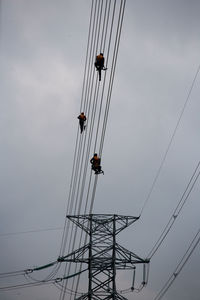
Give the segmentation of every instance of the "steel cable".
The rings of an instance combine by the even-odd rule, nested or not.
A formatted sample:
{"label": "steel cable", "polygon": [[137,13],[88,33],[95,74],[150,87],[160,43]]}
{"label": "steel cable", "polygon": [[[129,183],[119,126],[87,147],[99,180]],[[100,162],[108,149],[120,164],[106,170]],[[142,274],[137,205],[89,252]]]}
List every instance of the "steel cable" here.
{"label": "steel cable", "polygon": [[175,269],[173,273],[164,285],[160,291],[154,299],[155,300],[161,300],[164,295],[173,283],[191,256],[193,252],[199,243],[200,241],[200,228],[194,237],[187,250],[183,256]]}
{"label": "steel cable", "polygon": [[106,129],[107,125],[109,109],[110,105],[112,91],[115,73],[115,71],[117,59],[119,47],[120,38],[121,36],[122,26],[125,8],[126,0],[121,0],[119,15],[118,21],[116,38],[115,42],[113,59],[112,63],[111,74],[109,84],[109,88],[108,93],[106,106],[103,124],[100,146],[99,151],[99,155],[102,156],[103,147],[104,143]]}
{"label": "steel cable", "polygon": [[147,204],[147,203],[151,196],[155,186],[166,159],[169,151],[170,149],[175,136],[180,123],[185,110],[190,98],[193,88],[200,70],[200,65],[199,65],[196,72],[191,85],[182,109],[179,117],[168,145],[163,157],[161,161],[161,163],[157,171],[150,189],[144,202],[143,206],[141,210],[140,215],[142,214],[144,209]]}
{"label": "steel cable", "polygon": [[[75,176],[76,180],[73,183],[73,189],[72,196],[70,193],[70,204],[71,202],[70,208],[65,215],[73,213],[72,212],[74,201],[74,197],[76,189],[77,180],[78,176],[78,170],[79,170],[81,166],[80,162],[81,152],[80,144],[78,154],[76,158],[76,169]],[[90,53],[93,46],[94,34],[94,25],[96,21],[96,16],[97,10],[96,1],[95,4],[94,10],[93,12],[91,8],[91,12],[90,19],[92,20],[93,17],[93,23],[92,28],[91,27],[89,30],[89,36],[92,29],[92,32],[91,39],[89,47],[86,48],[89,49],[90,49]],[[69,232],[70,224],[69,226],[69,220],[65,218],[65,223],[67,223],[68,225],[68,230],[66,234],[65,232],[65,242],[63,243],[62,252],[60,255],[61,257],[64,253],[65,249]],[[87,87],[88,77],[89,75],[87,71],[87,75],[85,79],[85,76],[84,78],[86,82],[86,89],[85,94],[87,97]],[[88,70],[90,69],[91,65],[91,58],[88,63]],[[84,102],[84,106],[85,108],[85,103],[87,98],[85,96]],[[85,134],[84,138],[84,142],[85,142],[86,134]],[[91,26],[92,22],[91,20],[90,22],[90,26]],[[93,9],[93,5],[92,3],[92,7]],[[88,41],[89,43],[89,39],[88,37]],[[78,160],[77,158],[78,156]]]}
{"label": "steel cable", "polygon": [[157,241],[148,255],[148,258],[151,259],[158,249],[163,242],[165,238],[171,229],[174,223],[181,211],[183,207],[190,195],[199,177],[200,173],[200,168],[199,170],[200,165],[200,161],[199,161],[193,173],[185,190],[181,198],[171,216],[168,222]]}
{"label": "steel cable", "polygon": [[[65,293],[63,289],[63,293],[60,294],[60,299],[64,299],[64,298]],[[100,12],[100,16],[98,19],[97,17],[96,28],[97,29],[98,20],[99,18],[99,23],[100,23],[101,14]],[[77,204],[77,200],[75,206],[75,212],[76,210]],[[75,231],[74,237],[74,241],[75,241],[76,233]],[[67,285],[67,280],[65,283],[65,288]],[[78,189],[77,194],[79,191],[79,186],[78,184]],[[81,172],[79,177],[80,179],[81,177]],[[68,269],[69,270],[70,270],[70,264]],[[73,246],[74,248],[74,244],[73,242]],[[66,273],[66,269],[65,267],[65,271]],[[99,34],[98,32],[97,37]],[[102,7],[101,10],[102,12]],[[67,272],[69,273],[69,271]],[[93,73],[94,75],[94,72]],[[93,85],[92,86],[93,88]],[[90,108],[90,105],[89,106]],[[84,154],[84,151],[83,152]],[[72,237],[72,234],[71,235]]]}
{"label": "steel cable", "polygon": [[[85,83],[87,83],[87,78],[86,73],[87,65],[88,53],[90,45],[90,40],[92,25],[92,19],[95,20],[96,10],[96,4],[94,9],[93,2],[92,0],[92,2],[90,16],[89,29],[87,45],[86,56],[85,66],[83,79],[83,83],[81,100],[80,111],[82,110],[83,102],[83,98],[85,103],[84,95]],[[66,214],[69,214],[69,209],[71,197],[72,188],[74,179],[74,175],[75,161],[77,165],[77,155],[76,157],[77,151],[78,137],[80,136],[79,132],[79,128],[78,127],[76,142],[75,147],[75,151],[73,163],[72,174],[71,178],[69,194],[68,198],[68,202]],[[67,235],[65,231],[66,230],[67,222],[66,217],[65,220],[63,235],[62,239],[61,244],[60,256],[63,255],[65,246],[64,246],[66,243],[66,237]],[[91,38],[91,42],[93,39],[93,35]]]}

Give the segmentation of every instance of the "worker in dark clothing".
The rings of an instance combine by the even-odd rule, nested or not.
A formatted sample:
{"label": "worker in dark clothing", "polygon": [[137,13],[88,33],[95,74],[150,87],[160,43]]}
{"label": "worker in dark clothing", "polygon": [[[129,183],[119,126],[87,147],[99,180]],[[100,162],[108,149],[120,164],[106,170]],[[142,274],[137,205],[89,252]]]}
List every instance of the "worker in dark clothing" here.
{"label": "worker in dark clothing", "polygon": [[108,68],[104,67],[104,58],[103,53],[100,53],[100,54],[96,56],[95,66],[97,70],[99,73],[99,81],[101,81],[101,70],[108,70],[106,69]]}
{"label": "worker in dark clothing", "polygon": [[95,174],[104,174],[103,170],[101,168],[101,161],[100,156],[99,158],[96,152],[92,158],[91,158],[90,162],[92,165],[92,170],[96,171],[95,172]]}
{"label": "worker in dark clothing", "polygon": [[77,117],[79,120],[79,122],[81,134],[82,134],[83,130],[85,130],[85,126],[86,128],[85,123],[86,119],[87,119],[85,115],[84,116],[84,112],[83,112]]}

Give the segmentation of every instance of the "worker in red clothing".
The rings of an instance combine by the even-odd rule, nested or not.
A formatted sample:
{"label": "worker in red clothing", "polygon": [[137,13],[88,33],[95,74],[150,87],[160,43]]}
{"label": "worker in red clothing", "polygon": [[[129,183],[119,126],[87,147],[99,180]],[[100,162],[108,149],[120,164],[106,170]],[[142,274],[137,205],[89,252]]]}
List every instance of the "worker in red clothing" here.
{"label": "worker in red clothing", "polygon": [[97,70],[99,73],[99,81],[101,81],[101,70],[108,70],[106,69],[108,68],[104,67],[104,58],[103,53],[100,53],[100,54],[96,56],[95,66]]}
{"label": "worker in red clothing", "polygon": [[84,116],[84,112],[83,112],[77,117],[79,120],[79,122],[81,134],[82,134],[83,130],[85,130],[85,126],[86,128],[85,123],[86,119],[87,119],[85,115]]}
{"label": "worker in red clothing", "polygon": [[98,157],[97,153],[94,153],[94,155],[91,159],[90,162],[92,165],[92,170],[96,171],[95,172],[95,174],[104,174],[103,170],[101,168],[101,161],[100,157]]}

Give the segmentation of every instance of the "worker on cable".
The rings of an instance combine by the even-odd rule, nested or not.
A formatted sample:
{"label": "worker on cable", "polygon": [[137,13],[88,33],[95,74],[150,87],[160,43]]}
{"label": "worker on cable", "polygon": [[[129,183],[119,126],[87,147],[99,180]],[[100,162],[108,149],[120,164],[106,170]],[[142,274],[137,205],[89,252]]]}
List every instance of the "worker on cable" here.
{"label": "worker on cable", "polygon": [[85,126],[86,128],[85,123],[86,119],[87,119],[85,115],[84,116],[84,112],[83,112],[77,117],[79,120],[79,122],[81,134],[82,134],[83,130],[85,130]]}
{"label": "worker on cable", "polygon": [[91,159],[90,162],[92,165],[92,170],[96,171],[95,172],[95,174],[104,174],[103,170],[101,168],[101,164],[100,166],[101,161],[100,157],[98,157],[97,153],[94,153],[94,155]]}
{"label": "worker on cable", "polygon": [[101,81],[101,70],[107,70],[106,66],[105,68],[104,65],[104,58],[103,53],[100,53],[100,54],[96,56],[96,60],[94,66],[95,64],[96,69],[99,73],[99,81]]}

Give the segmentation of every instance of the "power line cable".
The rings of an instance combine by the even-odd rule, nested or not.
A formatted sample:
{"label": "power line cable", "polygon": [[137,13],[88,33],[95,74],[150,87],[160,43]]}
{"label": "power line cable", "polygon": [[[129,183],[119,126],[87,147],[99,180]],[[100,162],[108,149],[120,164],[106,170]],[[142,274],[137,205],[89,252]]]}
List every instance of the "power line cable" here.
{"label": "power line cable", "polygon": [[[99,117],[98,117],[96,137],[95,141],[94,152],[95,152],[97,138],[99,123],[101,111],[103,96],[105,84],[106,73],[105,75],[103,85],[101,100],[100,108],[99,113]],[[114,18],[116,2],[115,0],[114,4],[112,20],[111,25],[109,42],[108,53],[107,59],[108,59],[110,47],[111,36],[112,32]],[[95,178],[95,181],[93,189],[91,203],[93,204],[90,206],[93,207],[94,200],[96,188],[97,182],[97,178]],[[109,18],[110,8],[111,1],[110,0],[109,5],[107,19],[106,24],[105,39],[106,39],[108,23]],[[88,190],[86,200],[86,204],[88,203],[89,189],[88,187]],[[82,240],[82,235],[80,241],[81,242]],[[79,281],[79,277],[77,281],[78,283]],[[106,17],[105,19],[104,17],[104,23],[105,21]],[[80,270],[82,266],[81,264],[80,268]],[[105,45],[105,42],[102,43]],[[90,209],[90,214],[91,212],[91,208]],[[106,15],[106,11],[105,9],[105,13]],[[90,175],[91,177],[91,172]],[[77,291],[77,286],[76,289]],[[104,29],[104,26],[103,27]],[[83,196],[83,193],[82,194]],[[80,243],[79,244],[80,246]],[[75,281],[75,278],[74,279]]]}
{"label": "power line cable", "polygon": [[112,91],[115,73],[117,59],[119,47],[119,44],[121,35],[123,20],[125,8],[126,0],[121,0],[119,12],[119,16],[118,21],[116,38],[115,42],[113,59],[112,64],[111,73],[108,91],[107,101],[105,113],[104,118],[102,133],[99,151],[100,156],[102,156],[103,147],[104,143],[106,129],[107,125],[109,109],[110,105]]}
{"label": "power line cable", "polygon": [[90,57],[90,63],[88,68],[87,87],[85,95],[85,102],[84,111],[88,112],[89,100],[91,101],[91,94],[92,96],[91,90],[93,86],[94,71],[93,64],[93,58],[96,52],[96,46],[99,36],[98,34],[97,36],[99,20],[100,16],[100,1],[96,0],[96,5],[98,1],[97,11],[97,15],[95,15],[95,18],[93,24],[93,29],[92,33],[93,39],[91,42]]}
{"label": "power line cable", "polygon": [[[199,177],[200,173],[200,161],[199,161],[182,195],[181,198],[171,216],[168,222],[157,241],[154,245],[152,249],[147,256],[149,260],[152,258],[159,248],[168,234],[172,227],[175,221],[180,213],[182,209],[189,197]],[[130,288],[122,291],[120,292],[123,294],[125,294],[134,291]],[[137,290],[137,292],[141,291],[144,286],[141,285]],[[171,283],[171,278],[170,281]],[[153,299],[156,300],[158,299]]]}
{"label": "power line cable", "polygon": [[85,62],[84,75],[83,81],[82,94],[81,98],[80,113],[81,113],[83,105],[84,93],[86,81],[87,64],[88,60],[88,56],[90,41],[91,30],[92,26],[91,27],[92,21],[92,16],[93,8],[93,4],[94,2],[92,1],[90,16],[89,28],[88,39],[87,43],[86,58]]}
{"label": "power line cable", "polygon": [[[86,160],[86,166],[88,163],[88,157]],[[82,196],[83,194],[83,190],[81,194]],[[104,17],[104,21],[105,23],[105,19]],[[89,151],[88,154],[89,156]],[[109,7],[110,7],[110,6],[109,5]],[[85,176],[84,177],[85,179]],[[81,204],[81,203],[80,202],[80,204]],[[79,208],[79,210],[80,210],[80,209]]]}
{"label": "power line cable", "polygon": [[[81,112],[83,104],[84,96],[85,85],[87,82],[87,78],[86,73],[87,65],[88,55],[90,40],[91,30],[92,26],[93,10],[93,0],[92,2],[90,16],[89,30],[88,37],[87,47],[86,54],[85,66],[83,79],[83,83],[81,101],[80,110]],[[67,214],[70,212],[68,210],[70,205],[71,195],[73,185],[74,177],[75,162],[78,163],[77,160],[76,152],[77,150],[78,136],[80,136],[79,133],[79,129],[78,127],[76,142],[74,158],[72,172],[70,187],[70,190],[68,199]],[[64,247],[63,243],[64,245],[66,242],[66,238],[67,234],[64,229],[61,245],[60,256],[64,253],[61,252],[63,252],[62,250]],[[95,20],[96,8],[95,6],[94,13],[94,18]],[[67,221],[65,217],[65,229],[67,225]],[[85,101],[84,102],[85,104]]]}
{"label": "power line cable", "polygon": [[[92,207],[94,202],[94,198],[95,194],[97,181],[96,180],[96,184],[95,184],[93,189],[92,198],[91,207]],[[125,1],[123,2],[122,0],[121,2],[120,13],[121,11],[122,3],[123,3],[125,7]],[[117,33],[120,31],[118,31],[119,29],[120,19],[118,23],[118,28]],[[118,38],[117,46],[119,46],[119,40]],[[81,206],[81,202],[79,202],[79,207]],[[115,58],[115,66],[116,64],[116,56]],[[112,84],[113,82],[114,76],[112,79]],[[106,19],[104,16],[104,21],[105,23],[105,19]],[[121,23],[122,25],[122,21],[121,19]],[[111,93],[110,91],[110,95],[111,97]],[[114,52],[115,54],[117,53],[115,52]],[[81,196],[83,194],[82,192]],[[107,114],[108,116],[108,111]],[[116,46],[116,43],[115,44]],[[115,71],[115,68],[114,69]],[[114,75],[114,72],[113,73]],[[76,234],[75,235],[76,237]]]}
{"label": "power line cable", "polygon": [[25,269],[23,270],[19,270],[10,272],[0,273],[0,278],[3,278],[11,276],[15,276],[29,274],[34,272],[35,271],[39,271],[45,269],[46,269],[55,265],[56,263],[57,265],[57,261],[52,261],[54,262],[48,263],[48,264],[37,267]]}
{"label": "power line cable", "polygon": [[[58,282],[54,282],[54,284],[58,290],[59,289],[61,292],[63,288],[63,285],[62,284]],[[75,295],[75,292],[72,290],[68,288],[66,288],[66,293],[70,295],[73,294],[71,295]],[[85,293],[79,292],[78,291],[78,295],[82,295]]]}
{"label": "power line cable", "polygon": [[160,291],[154,299],[154,300],[158,300],[162,299],[165,293],[166,293],[173,283],[182,270],[185,265],[191,256],[193,252],[199,243],[200,241],[200,228],[194,237],[187,250],[178,264],[173,273],[169,278]]}
{"label": "power line cable", "polygon": [[[82,174],[82,169],[84,169],[83,176],[83,180],[84,180],[86,176],[86,172],[85,171],[88,164],[89,151],[88,150],[90,143],[91,145],[91,140],[93,128],[94,118],[94,114],[96,110],[96,104],[95,106],[97,99],[96,94],[98,94],[99,85],[97,85],[97,79],[96,82],[94,94],[95,100],[93,103],[91,119],[90,129],[86,153],[87,153],[86,156],[85,163],[85,167],[80,170],[79,174],[78,178],[79,176],[78,182],[76,194],[77,195],[76,198],[75,203],[74,214],[76,214],[77,210],[78,202],[78,198],[80,185]],[[82,153],[81,165],[82,167],[85,152],[86,140],[84,142],[84,147]],[[81,194],[82,196],[83,191],[83,189]],[[80,205],[80,200],[79,202],[79,207]],[[91,92],[92,94],[92,91]],[[90,98],[91,100],[91,97]],[[91,104],[91,101],[90,102]],[[90,105],[89,106],[90,108]],[[70,243],[71,245],[71,242]]]}
{"label": "power line cable", "polygon": [[[96,176],[94,185],[93,189],[91,202],[90,209],[90,214],[93,208],[94,201],[96,190],[97,182],[97,178]],[[114,19],[114,13],[113,15],[111,29],[111,34],[112,32],[113,23]],[[125,2],[123,3],[122,1],[121,3],[120,12],[121,14],[122,8],[122,3],[124,4],[124,7],[125,9]],[[117,39],[120,21],[119,19],[118,26],[118,28],[116,38]],[[110,34],[109,44],[109,48],[110,50],[110,46],[111,36]],[[100,111],[101,113],[102,98],[104,97],[102,96],[101,100]],[[114,8],[113,12],[115,12],[115,8],[116,0],[114,3]],[[99,120],[98,118],[97,133],[98,133]],[[115,41],[115,45],[118,45],[119,47],[119,38],[117,44]],[[121,29],[123,17],[122,17],[121,20],[121,24],[120,28]],[[96,133],[95,148],[96,146],[97,135]],[[104,78],[104,84],[105,82],[105,76]],[[103,92],[104,90],[104,85],[103,87]],[[120,30],[120,34],[121,34],[121,30]],[[114,50],[114,54],[116,53]],[[78,281],[79,283],[79,279],[78,277]],[[124,8],[123,11],[124,14]],[[115,62],[116,64],[116,59]],[[76,289],[77,291],[77,286]],[[120,17],[118,18],[120,19]],[[103,93],[101,94],[103,95]],[[108,24],[108,21],[107,22]],[[111,94],[110,95],[111,97]],[[81,270],[81,267],[80,268]],[[123,14],[122,15],[123,16]]]}
{"label": "power line cable", "polygon": [[142,214],[144,209],[147,204],[147,203],[151,196],[161,171],[165,162],[167,156],[170,149],[175,136],[180,123],[185,110],[190,98],[193,88],[200,70],[200,64],[197,69],[196,73],[194,77],[187,96],[182,109],[179,117],[168,145],[163,157],[161,161],[161,163],[157,171],[154,179],[150,189],[144,202],[143,206],[141,210],[140,215]]}
{"label": "power line cable", "polygon": [[[94,152],[96,152],[97,139],[98,137],[100,121],[102,108],[104,92],[105,89],[106,75],[105,73],[103,85],[101,98],[100,105],[99,114],[97,124],[96,137],[94,145]],[[110,33],[108,45],[107,60],[107,61],[109,60],[110,48],[111,44],[111,40],[113,29],[114,20],[115,14],[116,5],[116,1],[114,1],[113,10],[113,12],[111,22]],[[105,40],[106,42],[107,28],[108,28],[109,14],[108,15],[106,29]],[[104,43],[103,52],[104,52],[105,45],[105,41]],[[110,4],[109,6],[109,13],[110,11]],[[111,4],[111,1],[108,3]]]}
{"label": "power line cable", "polygon": [[[78,157],[79,159],[80,155],[80,143],[79,146],[78,155],[76,155],[77,147],[77,141],[76,143],[73,168],[74,171],[75,167],[74,165],[76,161],[76,171],[75,175],[72,171],[72,177],[70,186],[70,190],[68,199],[68,205],[66,215],[71,213],[72,211],[73,199],[74,191],[74,187],[76,184],[76,180],[73,178],[77,178],[77,168],[79,168],[79,166],[80,160],[76,158]],[[93,0],[92,3],[90,15],[90,21],[88,38],[88,42],[86,54],[86,61],[87,63],[87,57],[88,52],[91,52],[93,42],[94,34],[93,29],[95,21],[97,9],[96,4],[95,2],[95,8],[93,5]],[[61,257],[64,253],[65,247],[67,240],[70,225],[68,220],[65,217],[65,229],[67,226],[67,231],[66,229],[63,233],[63,239],[61,244],[61,248],[60,255]],[[86,75],[86,71],[84,71],[84,81],[82,90],[81,105],[81,110],[83,105],[84,107],[85,107],[86,98],[84,96],[84,91],[85,89],[85,94],[87,94],[88,71]],[[85,70],[88,69],[89,70],[90,65],[90,61],[88,61],[88,68],[87,68],[87,64],[86,62],[85,65]],[[79,135],[80,137],[79,131],[79,127],[77,133],[77,139]],[[83,100],[84,100],[84,104],[83,104]],[[69,206],[70,204],[70,208],[69,210]],[[92,35],[91,33],[92,30]],[[86,89],[85,87],[86,84]]]}
{"label": "power line cable", "polygon": [[[79,202],[79,206],[78,203],[78,201],[79,189],[80,186],[81,172],[79,176],[79,181],[78,185],[76,201],[75,208],[75,215],[76,213],[80,214],[81,207],[83,196],[83,192],[85,185],[86,175],[89,157],[89,153],[91,144],[93,131],[95,115],[96,113],[97,101],[98,97],[99,87],[98,79],[96,77],[96,81],[94,93],[94,99],[92,109],[92,114],[91,119],[90,130],[88,140],[87,148],[86,152],[85,165],[83,173],[83,178],[82,185]],[[70,252],[74,250],[77,232],[77,228],[76,226],[73,241],[73,243],[71,239],[72,237],[72,233],[71,236],[69,245],[72,245],[71,250]],[[97,38],[99,35],[100,25],[102,14],[102,8],[103,0],[101,3],[100,16],[98,21],[99,23],[98,27]],[[71,265],[71,261],[68,266],[68,274],[70,271]],[[98,42],[98,38],[97,41],[96,48],[97,50]],[[78,211],[76,211],[77,206],[78,204]],[[74,225],[73,223],[72,227],[72,231],[73,229]]]}
{"label": "power line cable", "polygon": [[[24,288],[29,287],[37,286],[47,284],[58,282],[60,282],[67,279],[71,278],[78,275],[80,273],[74,273],[76,274],[72,274],[66,277],[58,278],[47,280],[41,280],[37,282],[30,283],[26,283],[13,285],[0,287],[0,291],[7,291],[11,290]],[[80,272],[82,273],[88,270],[86,269],[85,269]]]}
{"label": "power line cable", "polygon": [[163,242],[167,235],[171,229],[174,223],[181,211],[183,207],[190,195],[199,177],[200,173],[200,161],[199,161],[193,173],[185,190],[181,198],[171,216],[168,222],[157,241],[150,252],[149,253],[147,257],[150,259],[151,259]]}
{"label": "power line cable", "polygon": [[[0,279],[3,278],[12,277],[22,275],[24,275],[27,270],[21,270],[17,271],[14,271],[10,272],[0,273]],[[33,270],[29,271],[32,272],[32,271]]]}
{"label": "power line cable", "polygon": [[39,229],[35,230],[21,231],[16,232],[2,233],[1,232],[0,237],[12,236],[19,235],[34,233],[44,232],[51,231],[56,231],[61,230],[64,228],[62,227],[56,227],[54,228]]}
{"label": "power line cable", "polygon": [[[98,14],[99,17],[97,17],[96,28],[95,32],[97,30],[97,26],[98,22],[100,23],[101,13],[100,14],[100,15]],[[64,299],[65,291],[64,293],[64,289],[62,293],[61,291],[60,298],[60,299]],[[77,200],[76,199],[75,207],[75,211],[76,213],[76,209],[78,202],[77,204]],[[77,193],[79,191],[79,187],[80,181],[79,179]],[[80,172],[79,178],[80,180],[81,176],[80,178],[81,174]],[[70,270],[70,263],[69,266],[68,270]],[[75,238],[76,236],[76,231],[74,236]],[[66,287],[67,282],[67,280],[65,285]],[[71,234],[73,230],[73,226],[72,229]],[[65,269],[65,274],[66,272],[66,267]],[[97,36],[100,34],[96,34]],[[89,104],[89,108],[90,110],[90,106]],[[84,142],[84,146],[85,148],[85,144]],[[84,150],[82,153],[84,154]],[[100,11],[101,12],[102,8]],[[93,73],[94,75],[94,70]],[[71,244],[70,242],[69,245]],[[74,247],[74,242],[73,245]],[[99,3],[100,5],[100,2]],[[94,50],[94,47],[93,48]],[[90,98],[91,100],[91,97]],[[83,155],[82,156],[83,158]],[[72,237],[72,234],[71,235]],[[68,272],[69,274],[69,271]]]}

